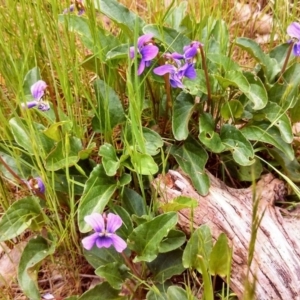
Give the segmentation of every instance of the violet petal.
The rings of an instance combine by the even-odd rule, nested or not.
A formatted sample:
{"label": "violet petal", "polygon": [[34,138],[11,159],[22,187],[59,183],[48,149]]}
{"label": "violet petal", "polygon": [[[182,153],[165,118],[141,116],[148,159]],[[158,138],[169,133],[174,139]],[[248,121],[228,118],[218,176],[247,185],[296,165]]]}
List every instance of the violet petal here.
{"label": "violet petal", "polygon": [[112,213],[109,213],[107,216],[107,224],[106,226],[107,232],[111,233],[115,233],[116,230],[122,226],[122,220],[119,216]]}
{"label": "violet petal", "polygon": [[91,250],[96,243],[96,242],[99,237],[99,233],[95,232],[97,233],[94,233],[82,239],[82,243],[84,248],[87,250]]}
{"label": "violet petal", "polygon": [[300,56],[300,42],[298,42],[294,44],[293,48],[293,52],[295,56]]}
{"label": "violet petal", "polygon": [[184,76],[190,79],[195,79],[197,75],[193,64],[189,64],[184,72]]}
{"label": "violet petal", "polygon": [[197,53],[198,49],[196,46],[192,46],[194,47],[190,47],[186,50],[188,51],[185,51],[185,57],[186,59],[190,59],[194,57]]}
{"label": "violet petal", "polygon": [[145,68],[145,61],[142,59],[140,62],[137,73],[139,74],[137,75],[141,75],[143,72]]}
{"label": "violet petal", "polygon": [[185,55],[175,52],[171,54],[171,57],[174,59],[182,59],[185,57],[183,56]]}
{"label": "violet petal", "polygon": [[101,236],[103,237],[98,237],[98,239],[96,241],[96,246],[99,248],[109,248],[113,243],[112,239],[110,238],[112,237]]}
{"label": "violet petal", "polygon": [[32,101],[25,103],[21,103],[21,107],[24,109],[28,108],[29,109],[34,107],[38,105],[39,102],[35,100],[33,101]]}
{"label": "violet petal", "polygon": [[131,47],[130,47],[129,51],[129,55],[131,59],[133,59],[135,55],[135,47],[133,46]]}
{"label": "violet petal", "polygon": [[31,91],[32,95],[36,100],[40,100],[43,97],[45,89],[46,89],[47,85],[43,80],[39,80],[31,86]]}
{"label": "violet petal", "polygon": [[93,214],[84,217],[85,222],[89,225],[97,232],[104,232],[105,228],[104,220],[102,215],[98,213],[91,213]]}
{"label": "violet petal", "polygon": [[160,76],[165,75],[167,73],[172,73],[176,72],[176,70],[175,66],[167,64],[160,66],[154,69],[153,70],[154,73]]}
{"label": "violet petal", "polygon": [[126,249],[127,245],[125,241],[123,239],[118,236],[114,234],[110,236],[112,237],[111,238],[113,245],[115,248],[117,252],[121,252]]}
{"label": "violet petal", "polygon": [[45,193],[45,186],[41,178],[39,177],[33,178],[37,181],[36,182],[37,187],[41,193]]}
{"label": "violet petal", "polygon": [[148,45],[144,47],[143,47],[140,52],[144,61],[149,61],[155,58],[157,55],[159,51],[158,47],[153,45]]}
{"label": "violet petal", "polygon": [[153,34],[146,34],[141,36],[140,36],[137,41],[137,45],[139,49],[143,48],[147,42],[151,41],[152,37],[153,39]]}
{"label": "violet petal", "polygon": [[300,40],[300,24],[296,22],[291,23],[288,27],[287,30],[288,35],[289,35],[294,38],[298,38],[296,39]]}

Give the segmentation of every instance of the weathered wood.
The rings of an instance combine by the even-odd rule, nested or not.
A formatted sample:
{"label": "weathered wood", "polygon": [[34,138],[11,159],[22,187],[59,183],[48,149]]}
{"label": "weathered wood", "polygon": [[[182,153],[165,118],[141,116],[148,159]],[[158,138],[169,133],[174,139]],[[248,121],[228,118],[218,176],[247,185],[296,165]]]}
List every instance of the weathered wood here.
{"label": "weathered wood", "polygon": [[[211,187],[208,195],[204,197],[199,195],[194,189],[189,179],[181,172],[171,170],[164,176],[160,176],[154,180],[153,184],[160,196],[161,201],[165,203],[181,195],[196,199],[199,204],[193,213],[194,217],[192,221],[190,209],[184,209],[179,212],[179,224],[186,233],[190,232],[191,221],[196,228],[203,224],[207,224],[211,229],[212,234],[215,240],[223,231],[227,236],[233,248],[233,255],[230,287],[237,295],[241,299],[244,293],[244,284],[247,268],[247,259],[251,230],[253,195],[252,187],[245,189],[236,189],[230,188],[210,174]],[[274,206],[274,202],[284,196],[285,192],[284,183],[269,173],[263,177],[256,185],[256,195],[259,199],[259,215],[265,212],[257,234],[254,257],[251,267],[251,277],[256,276],[256,299],[260,300],[281,299],[300,299],[300,237],[299,233],[300,225],[300,220],[294,217],[283,217],[279,208]]]}

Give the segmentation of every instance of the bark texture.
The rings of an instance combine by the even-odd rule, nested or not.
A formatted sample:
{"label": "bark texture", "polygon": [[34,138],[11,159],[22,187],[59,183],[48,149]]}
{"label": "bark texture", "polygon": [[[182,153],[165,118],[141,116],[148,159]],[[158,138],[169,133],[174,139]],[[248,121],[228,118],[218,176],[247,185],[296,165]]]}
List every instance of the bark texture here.
{"label": "bark texture", "polygon": [[[193,187],[189,179],[180,171],[170,170],[165,176],[161,175],[154,180],[153,184],[159,195],[162,202],[170,202],[174,198],[182,195],[196,199],[199,204],[193,213],[193,220],[191,220],[191,213],[189,209],[184,209],[179,212],[179,224],[185,232],[189,234],[191,222],[195,228],[206,223],[211,229],[212,234],[215,240],[223,231],[227,236],[233,248],[233,255],[230,287],[237,295],[241,299],[244,293],[244,284],[247,268],[248,247],[250,243],[253,200],[253,191],[252,187],[245,189],[236,189],[230,188],[210,174],[211,187],[208,195],[204,197],[198,194]],[[261,300],[280,299],[300,299],[300,219],[286,213],[284,217],[280,208],[274,206],[274,202],[283,198],[285,194],[285,187],[283,182],[269,174],[263,177],[256,185],[256,197],[259,197],[258,215],[264,214],[257,235],[254,257],[251,267],[250,277],[257,277],[255,298]]]}

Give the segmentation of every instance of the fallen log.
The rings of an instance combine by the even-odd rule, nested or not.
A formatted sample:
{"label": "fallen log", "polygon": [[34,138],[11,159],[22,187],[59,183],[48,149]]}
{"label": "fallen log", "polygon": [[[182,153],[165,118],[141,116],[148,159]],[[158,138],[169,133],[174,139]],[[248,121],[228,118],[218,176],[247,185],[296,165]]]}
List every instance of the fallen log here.
{"label": "fallen log", "polygon": [[[179,224],[186,233],[190,234],[191,221],[195,229],[203,224],[207,224],[211,229],[212,235],[215,240],[223,231],[227,236],[233,249],[232,265],[230,283],[230,287],[240,300],[244,294],[244,286],[247,270],[248,251],[251,234],[251,230],[253,199],[253,188],[235,189],[229,187],[209,173],[211,185],[208,196],[200,196],[193,187],[190,180],[180,171],[170,170],[165,176],[161,175],[154,180],[153,184],[159,195],[161,202],[166,203],[179,196],[186,196],[197,200],[199,205],[193,211],[193,220],[189,219],[192,212],[188,209],[179,210]],[[256,276],[255,299],[261,300],[280,299],[300,299],[300,219],[290,215],[287,211],[284,217],[279,207],[274,206],[274,202],[284,198],[286,191],[284,183],[270,174],[266,174],[256,185],[256,195],[259,199],[258,214],[264,214],[257,233],[254,255],[250,270],[251,281]]]}

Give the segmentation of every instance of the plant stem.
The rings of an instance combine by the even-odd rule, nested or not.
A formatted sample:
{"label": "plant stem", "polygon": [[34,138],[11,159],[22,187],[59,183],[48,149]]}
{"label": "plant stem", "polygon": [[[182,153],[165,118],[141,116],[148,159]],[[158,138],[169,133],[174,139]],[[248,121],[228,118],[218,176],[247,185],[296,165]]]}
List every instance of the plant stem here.
{"label": "plant stem", "polygon": [[281,71],[278,81],[279,83],[282,79],[282,77],[285,71],[288,64],[289,59],[294,45],[294,43],[290,43],[290,44],[287,55],[286,56],[286,60],[285,58],[284,64]]}
{"label": "plant stem", "polygon": [[[17,175],[3,159],[0,154],[0,161],[6,169],[17,181],[20,185],[25,186],[28,188],[27,184]],[[43,200],[45,200],[45,196],[40,192],[37,190],[35,190],[34,193],[35,194],[40,198]]]}
{"label": "plant stem", "polygon": [[211,106],[211,89],[210,85],[208,72],[207,67],[205,56],[204,50],[202,45],[199,46],[202,60],[202,68],[203,68],[206,80],[207,92],[207,103],[208,111]]}
{"label": "plant stem", "polygon": [[166,104],[165,117],[162,134],[164,134],[166,130],[167,124],[169,119],[168,116],[169,110],[169,108],[171,112],[172,104],[171,87],[170,88],[169,74],[165,74],[164,77],[166,92],[167,99]]}

